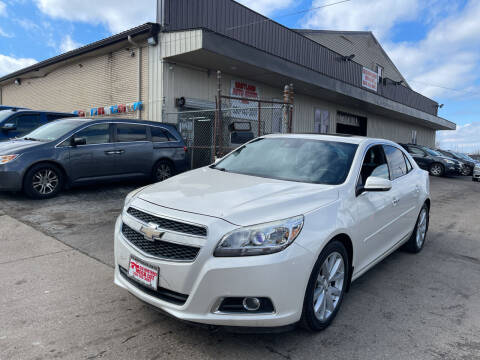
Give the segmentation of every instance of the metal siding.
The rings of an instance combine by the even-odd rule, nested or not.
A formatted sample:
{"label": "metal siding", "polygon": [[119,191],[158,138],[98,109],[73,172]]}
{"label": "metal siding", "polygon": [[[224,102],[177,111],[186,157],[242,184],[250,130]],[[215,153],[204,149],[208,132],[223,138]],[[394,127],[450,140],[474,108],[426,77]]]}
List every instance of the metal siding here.
{"label": "metal siding", "polygon": [[[361,71],[362,65],[352,62],[342,62],[338,54],[312,40],[308,40],[302,35],[284,27],[253,11],[231,0],[218,0],[214,2],[210,0],[165,0],[166,31],[173,31],[200,28],[208,29],[284,59],[294,62],[331,77],[361,88]],[[437,114],[436,102],[402,86],[386,85],[379,84],[378,94],[392,100],[433,115]],[[212,9],[215,17],[201,16],[198,9]],[[259,22],[259,24],[244,26],[229,31],[228,28],[252,23]],[[305,46],[300,45],[304,42]]]}

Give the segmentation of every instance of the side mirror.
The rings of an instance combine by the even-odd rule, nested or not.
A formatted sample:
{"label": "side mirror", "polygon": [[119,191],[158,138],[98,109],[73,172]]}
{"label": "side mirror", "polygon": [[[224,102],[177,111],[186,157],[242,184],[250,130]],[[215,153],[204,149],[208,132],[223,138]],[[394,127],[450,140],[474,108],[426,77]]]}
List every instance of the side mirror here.
{"label": "side mirror", "polygon": [[11,123],[7,123],[5,124],[4,124],[2,128],[1,128],[3,132],[15,131],[17,128],[15,124]]}
{"label": "side mirror", "polygon": [[72,138],[71,143],[72,146],[77,146],[86,145],[87,142],[85,138]]}
{"label": "side mirror", "polygon": [[367,178],[364,188],[363,187],[364,191],[389,191],[392,187],[392,183],[390,180],[378,177],[372,176],[371,176]]}

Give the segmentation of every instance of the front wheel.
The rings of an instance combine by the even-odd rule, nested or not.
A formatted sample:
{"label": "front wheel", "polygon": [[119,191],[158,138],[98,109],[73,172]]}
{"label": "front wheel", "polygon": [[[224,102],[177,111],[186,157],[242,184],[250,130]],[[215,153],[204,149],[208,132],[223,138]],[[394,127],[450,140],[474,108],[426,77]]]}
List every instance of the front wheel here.
{"label": "front wheel", "polygon": [[462,167],[461,172],[462,175],[465,176],[469,176],[471,173],[470,168],[466,167]]}
{"label": "front wheel", "polygon": [[421,251],[424,245],[428,229],[429,221],[429,212],[428,205],[424,204],[417,219],[416,225],[410,238],[405,245],[406,250],[412,253],[417,253]]}
{"label": "front wheel", "polygon": [[46,199],[54,197],[60,192],[63,186],[63,173],[58,167],[52,164],[37,164],[28,171],[25,176],[23,189],[26,195],[34,199]]}
{"label": "front wheel", "polygon": [[331,241],[321,253],[313,269],[307,288],[305,296],[302,318],[302,322],[305,327],[313,331],[320,331],[328,327],[336,316],[342,302],[349,277],[349,261],[346,249],[342,243],[338,241]]}
{"label": "front wheel", "polygon": [[432,176],[436,176],[438,177],[443,176],[444,172],[444,168],[442,164],[438,163],[435,163],[431,165],[429,171]]}

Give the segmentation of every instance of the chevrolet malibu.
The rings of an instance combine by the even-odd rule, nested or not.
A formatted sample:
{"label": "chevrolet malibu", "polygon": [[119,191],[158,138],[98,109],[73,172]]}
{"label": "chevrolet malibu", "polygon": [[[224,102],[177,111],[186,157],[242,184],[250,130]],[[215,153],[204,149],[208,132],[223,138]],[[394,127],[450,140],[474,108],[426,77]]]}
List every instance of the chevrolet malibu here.
{"label": "chevrolet malibu", "polygon": [[160,183],[136,190],[127,196],[122,214],[117,220],[115,232],[115,283],[140,299],[179,319],[204,324],[232,327],[278,328],[300,323],[314,331],[325,329],[336,316],[346,292],[352,282],[401,246],[415,254],[423,248],[428,228],[430,206],[428,173],[420,168],[402,147],[390,141],[357,137],[297,134],[293,135],[271,135],[258,138],[240,147],[213,165],[178,175]]}

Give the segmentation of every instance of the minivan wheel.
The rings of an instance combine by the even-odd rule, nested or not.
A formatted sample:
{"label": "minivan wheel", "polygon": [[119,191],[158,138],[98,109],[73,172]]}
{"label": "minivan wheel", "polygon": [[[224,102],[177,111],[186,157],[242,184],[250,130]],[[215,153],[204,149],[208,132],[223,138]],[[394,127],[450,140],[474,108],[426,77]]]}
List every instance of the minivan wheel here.
{"label": "minivan wheel", "polygon": [[314,331],[319,331],[323,330],[329,326],[337,314],[341,305],[349,277],[349,261],[347,252],[343,244],[338,241],[332,241],[324,248],[316,262],[310,277],[305,296],[302,317],[302,324],[308,329]]}
{"label": "minivan wheel", "polygon": [[38,164],[29,169],[25,176],[23,189],[25,194],[29,197],[35,199],[46,199],[54,197],[61,191],[64,181],[62,171],[56,166],[52,164]]}
{"label": "minivan wheel", "polygon": [[405,245],[405,249],[409,252],[416,253],[420,252],[423,248],[426,239],[429,223],[429,212],[428,205],[424,204],[417,219],[415,227],[410,238]]}
{"label": "minivan wheel", "polygon": [[174,174],[174,168],[172,164],[169,161],[165,160],[161,160],[154,166],[153,173],[153,180],[156,182],[160,182],[165,180],[173,176]]}
{"label": "minivan wheel", "polygon": [[442,164],[438,163],[433,163],[435,164],[432,164],[429,171],[432,176],[443,176],[444,172],[444,168]]}

